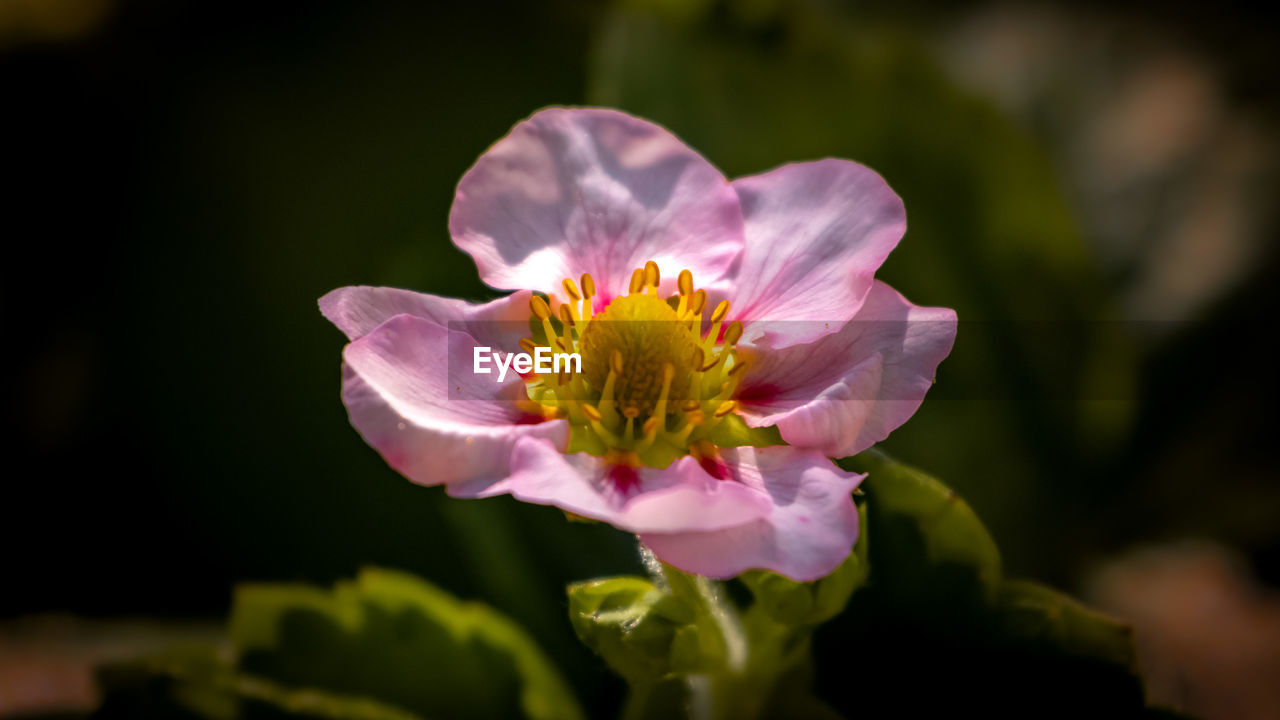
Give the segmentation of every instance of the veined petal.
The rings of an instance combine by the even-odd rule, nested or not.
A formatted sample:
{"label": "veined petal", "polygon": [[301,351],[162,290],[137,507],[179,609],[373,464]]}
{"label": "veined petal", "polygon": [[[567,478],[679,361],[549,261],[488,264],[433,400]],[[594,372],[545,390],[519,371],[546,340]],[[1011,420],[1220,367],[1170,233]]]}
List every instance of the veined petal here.
{"label": "veined petal", "polygon": [[752,364],[738,392],[739,407],[747,423],[755,427],[777,425],[784,440],[794,446],[813,448],[833,458],[853,455],[882,440],[915,412],[932,383],[938,365],[949,353],[954,342],[957,320],[953,309],[915,306],[886,284],[876,281],[857,315],[836,332],[809,344],[776,349],[760,348],[751,353]]}
{"label": "veined petal", "polygon": [[429,485],[498,480],[510,474],[511,447],[522,437],[537,437],[557,447],[567,446],[569,429],[566,420],[543,421],[542,416],[530,416],[515,401],[524,395],[523,381],[514,372],[498,383],[496,374],[477,375],[472,368],[475,339],[463,332],[455,331],[423,318],[401,313],[345,347],[343,397],[353,426],[393,467],[415,483]]}
{"label": "veined petal", "polygon": [[592,108],[549,108],[534,114],[484,153],[460,181],[448,224],[455,244],[474,258],[483,281],[495,288],[540,290],[555,295],[563,278],[578,279],[583,272],[591,273],[603,300],[626,292],[632,270],[653,259],[671,278],[683,267],[707,283],[723,275],[742,249],[742,220],[736,193],[717,169],[664,128],[618,111]]}
{"label": "veined petal", "polygon": [[865,476],[843,471],[819,453],[783,446],[760,448],[743,447],[723,452],[735,478],[725,483],[741,484],[769,498],[770,513],[749,523],[719,530],[700,532],[642,532],[641,540],[658,558],[685,571],[717,578],[729,578],[749,569],[769,569],[799,581],[810,581],[831,573],[849,554],[858,536],[858,514],[850,493]]}
{"label": "veined petal", "polygon": [[512,472],[509,477],[486,487],[475,485],[448,489],[451,495],[463,497],[486,497],[508,493],[521,501],[554,506],[582,516],[602,521],[629,532],[662,532],[718,529],[748,523],[769,513],[768,498],[742,484],[717,481],[706,473],[693,458],[686,457],[663,470],[644,467],[634,469],[611,467],[600,458],[580,453],[566,456],[549,442],[523,437],[514,446],[511,461]]}
{"label": "veined petal", "polygon": [[906,224],[903,202],[877,173],[853,161],[826,159],[813,162],[789,164],[763,174],[737,179],[732,183],[740,201],[745,222],[745,246],[740,267],[732,280],[737,289],[731,299],[731,317],[747,324],[746,340],[777,347],[810,342],[843,326],[857,311],[872,286],[874,273],[903,236]]}
{"label": "veined petal", "polygon": [[333,323],[351,340],[357,340],[396,315],[407,314],[434,322],[449,329],[468,333],[480,344],[508,351],[517,349],[520,338],[528,335],[530,291],[525,290],[485,303],[477,304],[461,300],[396,288],[365,286],[349,286],[333,290],[319,299],[321,313]]}

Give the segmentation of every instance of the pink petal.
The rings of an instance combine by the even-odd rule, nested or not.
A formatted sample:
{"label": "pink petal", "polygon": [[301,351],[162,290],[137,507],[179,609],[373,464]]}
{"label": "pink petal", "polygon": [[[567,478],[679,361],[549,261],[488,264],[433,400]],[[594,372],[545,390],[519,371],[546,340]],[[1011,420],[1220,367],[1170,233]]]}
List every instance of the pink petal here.
{"label": "pink petal", "polygon": [[497,481],[510,473],[511,449],[520,437],[535,437],[561,448],[568,444],[568,423],[563,420],[544,422],[523,412],[514,401],[525,394],[521,379],[512,372],[499,384],[496,374],[478,375],[472,370],[474,337],[419,317],[401,313],[345,347],[343,397],[353,426],[393,467],[414,482],[425,485]]}
{"label": "pink petal", "polygon": [[875,272],[901,238],[906,228],[903,202],[877,173],[852,161],[827,159],[814,162],[789,164],[763,174],[739,179],[732,182],[740,200],[745,220],[745,248],[740,269],[734,277],[737,289],[731,300],[731,318],[762,324],[747,328],[746,340],[778,347],[812,341],[843,326],[857,312],[872,284]]}
{"label": "pink petal", "polygon": [[395,288],[363,286],[348,286],[331,291],[318,300],[321,312],[352,340],[357,340],[394,316],[406,314],[425,319],[454,330],[468,333],[482,345],[513,351],[521,338],[529,335],[530,291],[522,291],[482,304]]}
{"label": "pink petal", "polygon": [[742,248],[742,221],[736,193],[716,168],[662,127],[614,110],[587,108],[548,108],[532,115],[484,153],[460,181],[448,224],[455,244],[474,258],[483,281],[496,288],[541,290],[550,294],[559,292],[561,280],[590,272],[600,293],[608,297],[625,293],[632,270],[654,259],[665,275],[674,278],[681,268],[689,268],[699,282],[709,282],[723,275]]}
{"label": "pink petal", "polygon": [[849,554],[858,536],[858,515],[850,494],[864,476],[845,472],[819,453],[783,446],[760,448],[743,447],[723,452],[738,482],[770,498],[770,514],[750,523],[715,531],[642,533],[641,540],[658,558],[685,571],[717,578],[729,578],[749,569],[769,569],[799,581],[810,581],[831,573]]}
{"label": "pink petal", "polygon": [[750,426],[777,426],[784,440],[794,446],[817,449],[831,458],[853,455],[882,440],[916,411],[933,381],[937,366],[949,353],[954,342],[957,320],[954,310],[915,306],[886,284],[876,281],[857,315],[838,331],[809,344],[776,349],[761,348],[752,354],[752,363],[738,392],[740,408]]}
{"label": "pink petal", "polygon": [[620,472],[609,467],[601,458],[583,454],[566,455],[547,442],[525,437],[516,443],[511,459],[512,475],[487,487],[474,486],[449,489],[451,495],[465,497],[487,497],[499,494],[510,494],[521,501],[554,506],[573,513],[605,522],[628,532],[664,532],[720,529],[750,522],[765,515],[769,509],[768,498],[740,483],[718,481],[706,474],[692,457],[685,457],[663,470],[648,468]]}

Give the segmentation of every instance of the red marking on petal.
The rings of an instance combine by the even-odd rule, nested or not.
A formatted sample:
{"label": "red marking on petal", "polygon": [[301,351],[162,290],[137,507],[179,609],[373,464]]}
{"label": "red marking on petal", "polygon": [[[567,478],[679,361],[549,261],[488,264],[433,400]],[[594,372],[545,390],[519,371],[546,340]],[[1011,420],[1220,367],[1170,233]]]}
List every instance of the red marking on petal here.
{"label": "red marking on petal", "polygon": [[610,465],[607,471],[607,477],[617,490],[626,496],[638,490],[639,484],[639,474],[635,468],[625,465]]}
{"label": "red marking on petal", "polygon": [[698,458],[699,465],[710,475],[718,480],[727,480],[731,478],[731,474],[729,466],[718,456],[702,456]]}
{"label": "red marking on petal", "polygon": [[767,402],[773,400],[782,393],[781,388],[770,383],[765,383],[740,389],[735,398],[742,402]]}

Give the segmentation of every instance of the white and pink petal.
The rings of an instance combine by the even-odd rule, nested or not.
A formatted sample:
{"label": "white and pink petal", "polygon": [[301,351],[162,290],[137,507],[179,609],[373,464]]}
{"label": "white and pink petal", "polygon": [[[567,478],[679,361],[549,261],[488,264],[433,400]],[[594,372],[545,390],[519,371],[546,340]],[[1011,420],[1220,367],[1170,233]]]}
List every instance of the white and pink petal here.
{"label": "white and pink petal", "polygon": [[906,224],[903,202],[879,175],[863,165],[846,160],[828,159],[785,165],[769,172],[733,180],[745,220],[745,245],[739,268],[732,278],[730,317],[746,324],[745,340],[776,347],[811,342],[842,327],[858,310],[872,286],[874,273],[903,236]]}
{"label": "white and pink petal", "polygon": [[497,482],[511,473],[511,450],[520,438],[532,437],[561,448],[567,446],[569,430],[566,420],[545,421],[540,415],[531,414],[520,399],[526,395],[521,379],[512,372],[500,383],[496,374],[478,375],[472,369],[476,340],[468,334],[414,315],[400,313],[348,345],[344,351],[343,399],[354,427],[391,466],[415,483],[426,485]]}
{"label": "white and pink petal", "polygon": [[932,384],[938,365],[951,352],[958,322],[953,309],[915,306],[889,286],[877,280],[855,317],[835,332],[807,345],[748,350],[752,363],[738,391],[739,407],[748,424],[757,427],[777,425],[783,439],[793,446],[816,449],[833,458],[853,455],[884,439],[914,414]]}
{"label": "white and pink petal", "polygon": [[472,303],[462,300],[397,288],[370,286],[348,286],[333,290],[319,299],[321,313],[352,340],[357,340],[395,316],[405,314],[431,321],[447,328],[469,334],[481,344],[506,351],[514,351],[522,337],[528,336],[531,292],[524,290],[484,303]]}
{"label": "white and pink petal", "polygon": [[670,276],[688,267],[700,282],[710,282],[724,275],[742,250],[743,225],[736,192],[717,169],[663,127],[621,112],[597,108],[550,108],[535,113],[485,152],[460,181],[448,224],[455,244],[474,258],[482,280],[494,288],[539,290],[551,295],[560,291],[560,280],[590,272],[603,300],[626,292],[632,270],[653,259]]}
{"label": "white and pink petal", "polygon": [[859,533],[858,515],[851,493],[865,476],[843,471],[820,453],[784,446],[759,448],[746,447],[722,451],[734,479],[721,482],[745,486],[768,499],[769,513],[753,521],[721,529],[641,533],[641,540],[661,560],[688,572],[715,578],[729,578],[751,569],[768,569],[799,581],[815,580],[832,572],[850,553]]}

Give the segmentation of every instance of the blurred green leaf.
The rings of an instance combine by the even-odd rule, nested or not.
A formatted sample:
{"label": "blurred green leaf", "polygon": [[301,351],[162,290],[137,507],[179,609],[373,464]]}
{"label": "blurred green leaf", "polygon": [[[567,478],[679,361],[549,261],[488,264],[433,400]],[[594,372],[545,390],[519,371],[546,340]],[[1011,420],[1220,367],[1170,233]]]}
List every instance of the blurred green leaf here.
{"label": "blurred green leaf", "polygon": [[1022,580],[1008,580],[1002,584],[997,604],[998,617],[1004,630],[1009,636],[1057,653],[1072,657],[1087,658],[1129,673],[1136,673],[1136,661],[1133,644],[1133,632],[1131,627],[1088,608],[1072,598],[1042,585]]}
{"label": "blurred green leaf", "polygon": [[107,668],[100,676],[108,699],[103,708],[106,717],[195,717],[212,719],[285,716],[366,720],[405,720],[440,717],[457,718],[523,717],[538,720],[583,718],[581,709],[550,661],[518,625],[486,606],[463,602],[417,577],[395,571],[366,569],[352,582],[340,582],[332,591],[304,585],[245,585],[236,591],[229,629],[235,657],[204,649],[173,652]]}
{"label": "blurred green leaf", "polygon": [[288,686],[324,688],[338,693],[375,698],[429,717],[488,717],[521,715],[532,719],[581,717],[581,711],[551,662],[518,625],[484,605],[462,602],[414,576],[386,570],[364,570],[354,582],[340,582],[333,591],[293,585],[249,585],[238,588],[231,620],[231,633],[242,671]]}
{"label": "blurred green leaf", "polygon": [[876,581],[902,585],[903,595],[924,598],[936,596],[943,583],[962,587],[961,597],[978,596],[989,602],[996,598],[1002,576],[1000,553],[993,539],[967,503],[942,483],[912,467],[897,462],[875,449],[839,462],[843,468],[868,473],[861,487],[866,493],[869,524],[876,539],[871,555]]}

